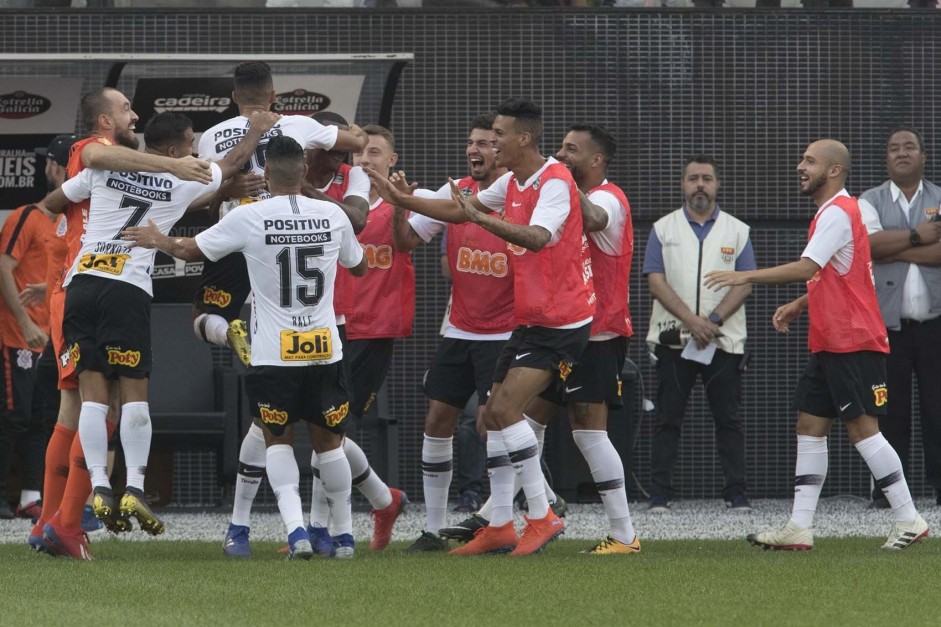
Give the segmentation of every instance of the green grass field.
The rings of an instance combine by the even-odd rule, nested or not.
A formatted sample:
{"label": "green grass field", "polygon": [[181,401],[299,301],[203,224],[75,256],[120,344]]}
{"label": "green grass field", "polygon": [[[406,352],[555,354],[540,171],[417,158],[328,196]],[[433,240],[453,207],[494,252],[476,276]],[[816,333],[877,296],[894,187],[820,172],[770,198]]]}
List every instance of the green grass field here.
{"label": "green grass field", "polygon": [[880,538],[820,539],[811,553],[764,552],[741,541],[663,541],[644,543],[642,554],[629,557],[590,557],[577,553],[591,542],[559,540],[541,555],[519,559],[503,557],[458,558],[445,555],[403,555],[397,543],[378,555],[363,547],[352,561],[322,560],[287,562],[276,554],[276,543],[254,543],[255,559],[243,561],[224,560],[218,543],[174,542],[95,542],[96,561],[82,563],[35,554],[22,545],[0,545],[0,623],[11,625],[246,625],[250,624],[423,625],[892,625],[938,625],[938,583],[941,578],[941,543],[929,540],[903,553],[880,552]]}

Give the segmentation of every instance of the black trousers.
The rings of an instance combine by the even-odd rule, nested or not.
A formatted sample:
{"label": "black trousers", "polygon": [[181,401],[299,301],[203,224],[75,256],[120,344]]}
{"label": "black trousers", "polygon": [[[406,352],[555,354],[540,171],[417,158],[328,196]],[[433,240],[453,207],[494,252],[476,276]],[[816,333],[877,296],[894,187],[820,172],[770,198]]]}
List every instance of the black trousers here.
{"label": "black trousers", "polygon": [[[22,489],[42,490],[45,450],[51,428],[55,421],[56,415],[47,415],[51,411],[45,395],[58,393],[54,386],[50,389],[37,383],[39,372],[40,354],[26,349],[4,347],[0,352],[0,374],[2,381],[0,388],[0,494],[4,492],[15,452],[19,460],[18,470]],[[44,356],[47,361],[54,357],[49,354]]]}
{"label": "black trousers", "polygon": [[[681,358],[681,350],[656,346],[658,384],[657,391],[657,420],[652,441],[651,464],[652,496],[673,497],[672,477],[678,454],[682,425],[689,397],[698,375],[701,379],[715,423],[716,445],[724,476],[723,497],[728,499],[737,492],[746,492],[745,470],[744,429],[738,414],[741,392],[741,374],[739,368],[742,356],[717,350],[711,364],[705,365]],[[697,442],[693,446],[701,446],[705,443]]]}
{"label": "black trousers", "polygon": [[912,411],[912,382],[917,378],[920,406],[920,413],[926,477],[928,483],[941,493],[941,378],[941,317],[923,323],[904,321],[900,331],[888,331],[890,350],[887,360],[887,385],[889,393],[887,415],[880,419],[880,430],[900,456],[906,476],[910,476],[910,461],[913,424]]}

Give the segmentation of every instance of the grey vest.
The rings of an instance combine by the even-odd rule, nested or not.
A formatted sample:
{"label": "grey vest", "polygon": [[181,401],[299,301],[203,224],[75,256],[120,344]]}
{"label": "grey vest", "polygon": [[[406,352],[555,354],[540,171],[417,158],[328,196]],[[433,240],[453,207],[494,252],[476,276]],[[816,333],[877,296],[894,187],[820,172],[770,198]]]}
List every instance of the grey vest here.
{"label": "grey vest", "polygon": [[[922,192],[910,208],[908,224],[904,219],[899,205],[893,201],[889,181],[875,188],[866,191],[859,197],[870,203],[876,210],[884,230],[908,230],[928,220],[927,210],[934,216],[941,204],[941,188],[924,179]],[[903,262],[880,263],[874,261],[873,266],[875,286],[882,315],[887,329],[900,330],[902,294],[910,264]],[[926,283],[930,298],[930,312],[936,315],[941,313],[941,267],[918,266]]]}

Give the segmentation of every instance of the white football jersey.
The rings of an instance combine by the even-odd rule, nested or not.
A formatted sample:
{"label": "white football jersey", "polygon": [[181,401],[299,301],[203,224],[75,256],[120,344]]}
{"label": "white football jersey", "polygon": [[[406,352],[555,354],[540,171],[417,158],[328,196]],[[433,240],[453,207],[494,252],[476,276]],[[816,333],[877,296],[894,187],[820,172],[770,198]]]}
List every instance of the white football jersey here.
{"label": "white football jersey", "polygon": [[252,365],[302,366],[333,363],[342,359],[342,345],[338,335],[333,305],[337,262],[348,269],[360,263],[365,253],[356,239],[349,219],[336,204],[295,195],[280,195],[244,206],[196,236],[197,246],[210,261],[217,261],[230,253],[241,252],[246,260],[252,291]]}
{"label": "white football jersey", "polygon": [[[282,117],[260,140],[254,154],[246,163],[241,172],[264,175],[265,153],[268,141],[275,136],[282,135],[293,138],[304,149],[322,148],[330,149],[337,143],[338,127],[323,125],[310,117],[297,115],[289,115]],[[219,161],[246,135],[250,127],[250,119],[244,116],[237,116],[213,126],[201,135],[198,145],[198,158]],[[235,207],[270,197],[266,191],[259,196],[233,200],[225,202],[220,209],[220,218]]]}
{"label": "white football jersey", "polygon": [[111,172],[87,168],[63,184],[62,189],[71,202],[78,202],[90,198],[89,215],[82,241],[82,247],[62,284],[66,287],[77,274],[87,274],[127,282],[139,287],[152,296],[151,273],[156,250],[133,246],[121,239],[120,234],[127,227],[146,224],[151,218],[162,232],[167,232],[183,215],[190,204],[202,195],[215,192],[222,184],[222,171],[214,162],[211,166],[213,180],[208,184],[182,180],[168,173]]}

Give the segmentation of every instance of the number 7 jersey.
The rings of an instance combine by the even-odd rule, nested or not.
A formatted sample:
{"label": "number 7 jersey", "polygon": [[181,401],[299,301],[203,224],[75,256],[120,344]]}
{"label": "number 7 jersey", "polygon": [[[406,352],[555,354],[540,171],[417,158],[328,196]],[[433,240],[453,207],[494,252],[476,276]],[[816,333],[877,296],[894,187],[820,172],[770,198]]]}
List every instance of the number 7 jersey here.
{"label": "number 7 jersey", "polygon": [[121,239],[122,230],[132,226],[145,225],[152,219],[162,232],[167,232],[183,215],[191,203],[201,196],[215,192],[221,185],[222,173],[218,165],[213,163],[211,169],[213,178],[210,184],[183,180],[166,173],[111,172],[87,168],[63,184],[62,191],[70,201],[75,202],[90,199],[89,215],[80,249],[67,274],[63,284],[67,286],[76,275],[86,274],[132,283],[152,296],[151,272],[156,251],[133,246]]}
{"label": "number 7 jersey", "polygon": [[220,222],[195,237],[201,252],[211,261],[217,261],[230,253],[241,252],[246,260],[252,291],[252,365],[299,366],[334,363],[342,359],[342,345],[338,335],[333,304],[333,295],[338,263],[348,269],[362,262],[364,251],[356,239],[349,219],[337,205],[296,195],[280,195],[241,207],[238,211],[227,214]]}

